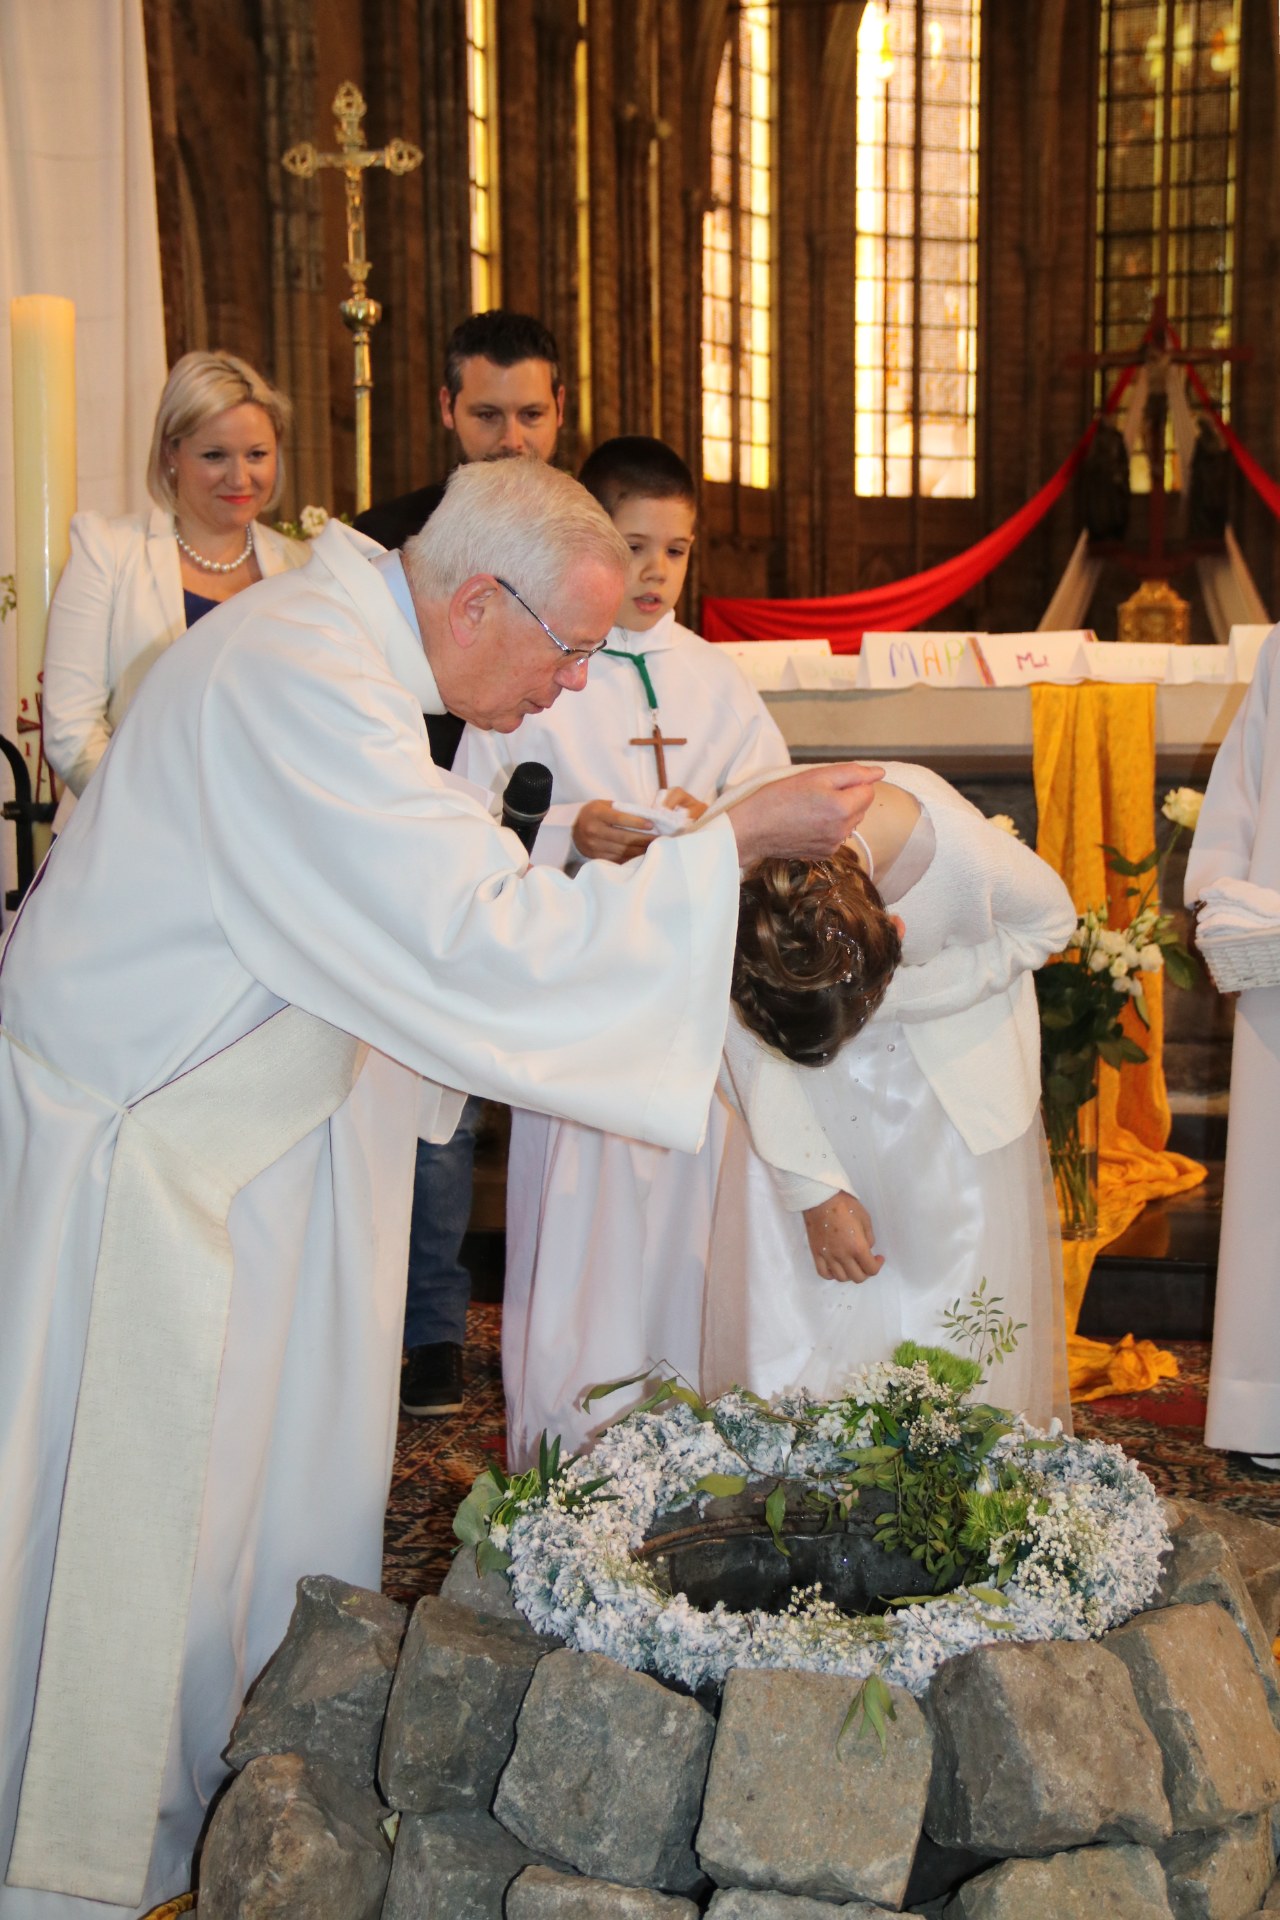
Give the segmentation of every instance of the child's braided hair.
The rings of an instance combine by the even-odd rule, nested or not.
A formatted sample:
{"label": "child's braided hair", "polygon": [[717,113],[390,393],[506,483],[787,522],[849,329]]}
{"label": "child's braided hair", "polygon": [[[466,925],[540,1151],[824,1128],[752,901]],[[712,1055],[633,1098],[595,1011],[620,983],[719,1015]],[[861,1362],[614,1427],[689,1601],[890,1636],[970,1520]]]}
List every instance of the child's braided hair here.
{"label": "child's braided hair", "polygon": [[901,940],[876,890],[847,845],[824,861],[770,856],[748,871],[741,885],[738,937],[732,980],[732,998],[746,1026],[785,1057],[801,1065],[822,1065],[859,1031],[880,1004],[901,954]]}

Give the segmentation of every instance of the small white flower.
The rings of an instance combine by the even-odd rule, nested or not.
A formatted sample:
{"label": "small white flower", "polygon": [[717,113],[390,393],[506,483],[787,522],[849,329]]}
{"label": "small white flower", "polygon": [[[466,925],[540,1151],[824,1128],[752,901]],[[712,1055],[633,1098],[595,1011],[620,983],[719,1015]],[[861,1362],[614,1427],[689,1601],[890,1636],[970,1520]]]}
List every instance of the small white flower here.
{"label": "small white flower", "polygon": [[1100,947],[1095,949],[1089,954],[1088,964],[1091,971],[1097,972],[1112,971],[1110,958],[1106,950]]}
{"label": "small white flower", "polygon": [[991,825],[1017,839],[1021,838],[1018,828],[1012,817],[1005,814],[997,814],[988,818]]}
{"label": "small white flower", "polygon": [[1149,944],[1141,948],[1138,957],[1139,968],[1143,972],[1150,973],[1158,971],[1163,967],[1163,956],[1161,948],[1154,944]]}
{"label": "small white flower", "polygon": [[1185,786],[1168,792],[1161,809],[1163,816],[1179,827],[1194,830],[1198,822],[1204,796],[1200,791]]}
{"label": "small white flower", "polygon": [[317,536],[324,528],[330,516],[325,508],[310,503],[302,508],[299,519],[300,527],[305,538],[311,539]]}
{"label": "small white flower", "polygon": [[1109,969],[1113,979],[1120,980],[1125,978],[1130,970],[1130,964],[1122,953],[1113,960]]}

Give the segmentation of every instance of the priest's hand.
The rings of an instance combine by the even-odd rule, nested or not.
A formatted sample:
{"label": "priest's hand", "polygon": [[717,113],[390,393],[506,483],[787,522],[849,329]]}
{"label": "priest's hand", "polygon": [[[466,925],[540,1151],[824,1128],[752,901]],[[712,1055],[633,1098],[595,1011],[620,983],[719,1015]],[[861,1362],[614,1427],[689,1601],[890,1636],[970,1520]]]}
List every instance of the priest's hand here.
{"label": "priest's hand", "polygon": [[816,768],[765,784],[728,809],[727,816],[737,838],[740,864],[744,869],[770,854],[814,859],[829,857],[861,821],[872,801],[875,785],[883,776],[883,769],[851,763]]}
{"label": "priest's hand", "polygon": [[843,1192],[822,1203],[805,1211],[803,1216],[814,1264],[820,1277],[838,1281],[860,1283],[879,1272],[884,1263],[884,1257],[874,1252],[874,1229],[867,1209],[853,1196]]}
{"label": "priest's hand", "polygon": [[598,799],[584,804],[576,816],[572,831],[573,844],[583,859],[599,859],[621,864],[644,853],[655,837],[652,827],[642,818],[618,812],[608,800]]}

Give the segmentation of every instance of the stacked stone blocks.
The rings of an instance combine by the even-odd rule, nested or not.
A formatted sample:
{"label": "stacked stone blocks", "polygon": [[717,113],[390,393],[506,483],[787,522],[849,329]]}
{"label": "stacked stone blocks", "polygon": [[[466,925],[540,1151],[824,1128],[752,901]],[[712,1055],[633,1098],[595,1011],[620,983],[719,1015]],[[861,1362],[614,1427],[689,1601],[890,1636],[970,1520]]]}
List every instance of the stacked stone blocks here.
{"label": "stacked stone blocks", "polygon": [[1280,1559],[1254,1531],[1249,1578],[1199,1516],[1178,1512],[1174,1549],[1153,1608],[1096,1642],[1002,1643],[977,1648],[942,1665],[921,1701],[896,1688],[885,1743],[848,1722],[855,1683],[836,1675],[735,1669],[714,1701],[536,1636],[511,1606],[505,1582],[460,1556],[441,1592],[412,1611],[328,1579],[304,1579],[289,1634],[247,1701],[226,1754],[238,1774],[211,1821],[202,1861],[198,1920],[679,1920],[825,1920],[908,1912],[938,1920],[1095,1920],[1245,1920],[1280,1907],[1273,1841],[1280,1808],[1280,1702],[1268,1628],[1254,1603],[1277,1604]]}

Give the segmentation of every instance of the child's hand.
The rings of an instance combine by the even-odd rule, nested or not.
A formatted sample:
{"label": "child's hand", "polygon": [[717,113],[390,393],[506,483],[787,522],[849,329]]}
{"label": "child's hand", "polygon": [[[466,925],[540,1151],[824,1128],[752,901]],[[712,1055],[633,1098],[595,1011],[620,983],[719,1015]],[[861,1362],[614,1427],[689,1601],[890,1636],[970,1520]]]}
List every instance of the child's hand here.
{"label": "child's hand", "polygon": [[575,818],[572,834],[574,846],[584,859],[599,859],[621,864],[644,853],[655,836],[649,824],[641,818],[618,812],[608,800],[600,799],[585,803]]}
{"label": "child's hand", "polygon": [[874,1230],[869,1214],[855,1196],[839,1192],[829,1200],[805,1211],[803,1216],[815,1267],[820,1277],[838,1281],[860,1283],[878,1273],[885,1258],[874,1253]]}
{"label": "child's hand", "polygon": [[681,787],[671,787],[663,791],[659,797],[662,805],[673,810],[682,809],[688,813],[691,822],[700,818],[706,811],[706,805]]}

